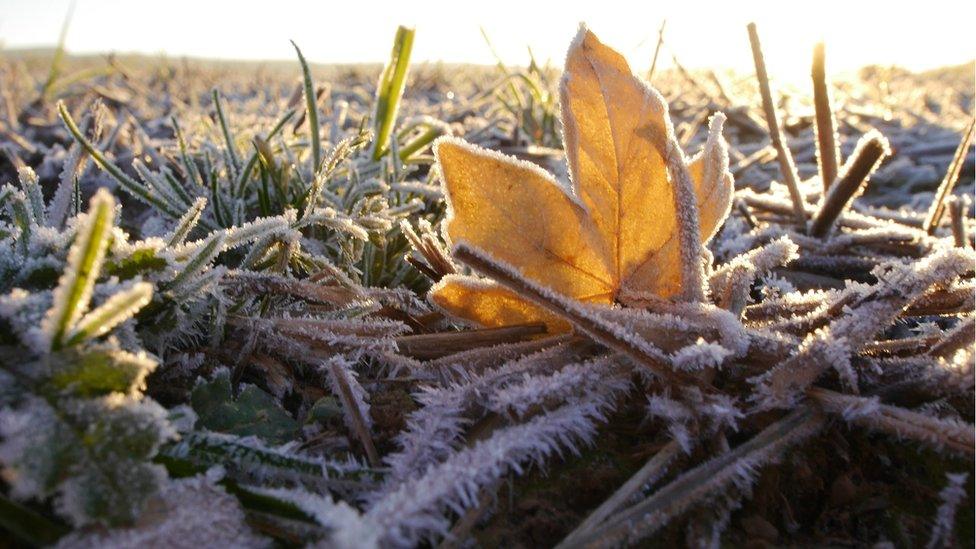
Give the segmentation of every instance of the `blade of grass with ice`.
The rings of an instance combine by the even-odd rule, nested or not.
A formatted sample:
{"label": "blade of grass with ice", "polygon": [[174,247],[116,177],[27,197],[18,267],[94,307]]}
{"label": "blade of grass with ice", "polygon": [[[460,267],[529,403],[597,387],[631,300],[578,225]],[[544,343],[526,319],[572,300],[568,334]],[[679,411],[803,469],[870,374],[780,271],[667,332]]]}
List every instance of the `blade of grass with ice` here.
{"label": "blade of grass with ice", "polygon": [[50,340],[52,349],[56,350],[63,346],[65,336],[88,306],[96,279],[100,271],[109,242],[111,233],[115,206],[115,200],[107,190],[101,188],[91,200],[87,221],[79,228],[77,237],[69,252],[66,268],[54,293],[52,306],[46,314],[41,326],[43,331]]}
{"label": "blade of grass with ice", "polygon": [[75,345],[96,337],[103,335],[116,326],[133,316],[151,300],[153,292],[153,284],[145,282],[141,282],[136,284],[130,289],[117,293],[100,306],[86,315],[81,319],[69,338],[66,345]]}
{"label": "blade of grass with ice", "polygon": [[315,92],[310,70],[306,60],[298,46],[292,40],[292,44],[295,49],[302,67],[303,75],[303,84],[310,134],[310,141],[313,159],[312,172],[317,172],[321,161],[321,145],[319,131],[319,124],[317,108],[317,97]]}
{"label": "blade of grass with ice", "polygon": [[90,155],[96,164],[111,175],[120,185],[130,193],[157,209],[165,215],[173,219],[179,219],[182,214],[170,204],[151,190],[126,174],[117,166],[107,159],[81,132],[70,115],[64,102],[59,102],[57,106],[61,118],[68,130],[74,138]]}
{"label": "blade of grass with ice", "polygon": [[236,176],[241,173],[241,165],[228,124],[225,117],[219,92],[215,87],[212,91],[212,97],[217,117],[219,121],[227,149],[228,156]]}

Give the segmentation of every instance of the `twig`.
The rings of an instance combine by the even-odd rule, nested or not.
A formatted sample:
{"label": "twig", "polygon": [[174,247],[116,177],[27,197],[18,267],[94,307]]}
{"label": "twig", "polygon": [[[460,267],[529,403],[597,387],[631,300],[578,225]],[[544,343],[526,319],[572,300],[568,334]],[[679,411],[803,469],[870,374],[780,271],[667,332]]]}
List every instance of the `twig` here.
{"label": "twig", "polygon": [[749,208],[744,202],[740,200],[735,200],[735,206],[737,210],[742,216],[751,229],[756,229],[758,225],[757,222],[750,212]]}
{"label": "twig", "polygon": [[971,120],[955,153],[944,178],[939,187],[923,224],[923,230],[932,235],[935,231],[944,212],[944,202],[951,192],[957,181],[966,157],[973,142],[975,120]]}
{"label": "twig", "polygon": [[967,233],[965,223],[964,210],[965,202],[958,197],[951,199],[948,206],[950,214],[951,225],[954,241],[956,247],[966,247],[968,243]]}
{"label": "twig", "polygon": [[674,385],[700,385],[700,381],[684,373],[672,369],[669,357],[641,336],[595,313],[593,309],[576,300],[561,295],[526,278],[513,267],[495,260],[483,252],[464,243],[454,246],[453,257],[476,271],[491,278],[527,299],[571,322],[579,330],[601,344],[628,357],[663,380]]}
{"label": "twig", "polygon": [[951,330],[937,343],[928,351],[929,356],[942,357],[949,357],[960,349],[968,345],[972,345],[974,338],[974,328],[976,328],[976,319],[969,318]]}
{"label": "twig", "polygon": [[850,422],[874,430],[891,434],[899,438],[907,438],[928,444],[937,448],[947,448],[958,453],[972,456],[976,451],[976,439],[972,425],[950,419],[938,418],[894,406],[881,404],[864,397],[847,395],[813,386],[806,394],[823,407],[825,411],[842,416]]}
{"label": "twig", "polygon": [[774,105],[763,55],[755,23],[747,25],[762,100],[764,112],[773,146],[777,149],[777,157],[784,182],[788,187],[793,204],[793,212],[797,223],[805,232],[806,226],[806,219],[803,198],[799,190],[798,181],[799,177],[791,154],[787,146]]}
{"label": "twig", "polygon": [[330,371],[339,389],[339,395],[347,412],[353,421],[357,437],[363,445],[371,465],[375,467],[380,465],[380,459],[369,432],[367,425],[354,396],[346,376],[346,371],[339,361],[332,361],[329,365]]}
{"label": "twig", "polygon": [[609,498],[605,501],[569,534],[556,548],[572,546],[577,539],[587,534],[630,501],[635,494],[644,489],[649,484],[661,478],[666,472],[668,467],[681,451],[680,443],[672,440],[659,451],[636,473]]}
{"label": "twig", "polygon": [[743,475],[779,456],[786,449],[818,431],[823,423],[823,416],[812,407],[802,406],[795,411],[767,427],[754,437],[735,448],[685,473],[643,501],[618,513],[604,526],[570,543],[565,547],[613,547],[635,541],[652,533],[673,517],[678,515],[710,495],[742,479]]}
{"label": "twig", "polygon": [[664,42],[664,33],[667,21],[666,19],[663,19],[658,31],[658,39],[648,76],[649,81],[653,76],[655,71],[658,58]]}
{"label": "twig", "polygon": [[865,136],[859,143],[841,177],[832,185],[813,221],[810,231],[813,236],[821,238],[826,236],[837,219],[883,158],[889,151],[887,140],[879,133],[873,132]]}
{"label": "twig", "polygon": [[824,194],[837,176],[840,152],[836,140],[835,122],[830,100],[826,78],[824,60],[824,42],[815,45],[811,73],[813,84],[813,92],[815,112],[815,125],[817,137],[817,144],[818,162]]}
{"label": "twig", "polygon": [[484,346],[491,346],[524,341],[532,337],[546,334],[546,325],[539,323],[455,332],[401,336],[396,341],[399,352],[403,355],[422,360],[434,359]]}

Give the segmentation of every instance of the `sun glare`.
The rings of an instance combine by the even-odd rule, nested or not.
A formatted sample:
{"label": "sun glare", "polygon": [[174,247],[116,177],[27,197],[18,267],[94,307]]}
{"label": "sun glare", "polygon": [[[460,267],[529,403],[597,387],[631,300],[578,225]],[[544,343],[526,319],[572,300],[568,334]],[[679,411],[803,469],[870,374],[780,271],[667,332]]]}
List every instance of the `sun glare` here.
{"label": "sun glare", "polygon": [[[480,32],[483,28],[499,57],[508,64],[525,65],[530,47],[538,61],[561,65],[565,40],[582,20],[625,54],[636,69],[648,69],[657,41],[657,29],[666,18],[665,47],[658,66],[669,67],[674,56],[685,66],[749,70],[752,66],[745,26],[751,20],[758,24],[770,70],[781,81],[805,81],[813,43],[825,40],[829,55],[829,72],[851,71],[867,64],[896,64],[915,70],[965,62],[975,57],[969,33],[976,6],[948,0],[930,0],[923,11],[907,2],[844,2],[829,0],[813,4],[765,1],[745,2],[647,3],[571,0],[557,4],[495,0],[488,9],[475,9],[453,2],[434,0],[406,3],[332,3],[283,0],[272,9],[259,2],[196,2],[173,0],[162,10],[150,3],[115,0],[78,0],[68,35],[68,50],[77,53],[116,51],[228,59],[291,59],[290,38],[300,44],[311,61],[325,63],[381,62],[388,55],[388,35],[398,24],[416,25],[415,61],[492,64],[496,61]],[[6,49],[54,44],[71,1],[65,0],[40,3],[29,0],[0,1],[0,41]]]}

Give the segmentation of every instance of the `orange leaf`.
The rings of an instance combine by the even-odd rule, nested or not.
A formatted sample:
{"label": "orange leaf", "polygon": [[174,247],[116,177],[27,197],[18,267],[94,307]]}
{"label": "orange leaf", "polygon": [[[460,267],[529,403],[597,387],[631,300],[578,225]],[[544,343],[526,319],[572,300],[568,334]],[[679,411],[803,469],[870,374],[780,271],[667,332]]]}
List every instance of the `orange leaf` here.
{"label": "orange leaf", "polygon": [[[632,74],[623,56],[601,43],[583,27],[569,49],[560,91],[565,146],[572,185],[568,189],[536,166],[453,139],[440,139],[435,149],[449,203],[444,234],[453,246],[463,242],[521,270],[522,275],[556,292],[584,302],[613,304],[622,293],[670,298],[682,290],[682,261],[679,228],[682,211],[697,211],[701,241],[708,241],[727,215],[733,191],[726,146],[721,136],[722,115],[713,117],[705,150],[690,163],[673,145],[673,130],[666,103],[658,92]],[[569,325],[521,298],[515,292],[467,278],[451,278],[432,289],[431,299],[449,313],[487,327],[534,321],[545,321],[551,331],[567,331]],[[668,171],[676,166],[690,174],[696,204],[681,204]]]}

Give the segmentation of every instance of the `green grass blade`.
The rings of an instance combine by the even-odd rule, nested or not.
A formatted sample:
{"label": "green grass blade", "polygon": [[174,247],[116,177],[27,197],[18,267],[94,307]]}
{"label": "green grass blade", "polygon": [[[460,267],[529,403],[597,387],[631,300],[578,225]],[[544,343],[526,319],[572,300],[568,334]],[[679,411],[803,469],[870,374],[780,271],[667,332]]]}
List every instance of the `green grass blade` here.
{"label": "green grass blade", "polygon": [[21,253],[26,256],[29,251],[29,247],[32,229],[35,225],[30,208],[27,204],[28,201],[23,192],[18,191],[12,194],[8,200],[8,206],[14,223],[20,230],[20,234],[18,241]]}
{"label": "green grass blade", "polygon": [[241,174],[241,163],[236,151],[233,138],[226,120],[222,106],[219,92],[215,87],[212,91],[212,97],[218,119],[226,145],[229,158],[233,167],[235,175]]}
{"label": "green grass blade", "polygon": [[[259,159],[259,154],[256,149],[251,155],[237,182],[236,189],[236,197],[243,196],[245,187],[250,176]],[[281,131],[287,123],[296,113],[295,109],[288,109],[268,134],[264,140],[269,141]]]}
{"label": "green grass blade", "polygon": [[313,174],[318,171],[321,161],[321,146],[319,130],[319,121],[318,117],[316,96],[312,79],[309,67],[299,47],[292,40],[292,44],[295,49],[302,67],[304,84],[304,93],[308,118],[313,161]]}
{"label": "green grass blade", "polygon": [[216,257],[223,250],[225,241],[227,236],[225,231],[220,231],[212,235],[206,243],[199,247],[195,254],[187,261],[182,270],[170,281],[165,285],[166,289],[174,293],[179,293],[179,289],[193,278],[200,274]]}
{"label": "green grass blade", "polygon": [[168,246],[175,246],[182,243],[197,224],[206,206],[207,202],[206,197],[198,197],[177,224],[167,242]]}
{"label": "green grass blade", "polygon": [[119,324],[130,318],[150,302],[153,292],[153,284],[146,282],[135,283],[130,289],[117,293],[100,306],[83,317],[67,341],[67,346],[79,344],[89,339],[100,337]]}
{"label": "green grass blade", "polygon": [[178,144],[182,161],[184,168],[187,172],[187,177],[193,182],[202,187],[204,186],[197,166],[189,156],[185,139],[175,116],[171,120],[171,121]]}
{"label": "green grass blade", "polygon": [[46,314],[41,326],[43,331],[50,339],[52,349],[56,350],[62,347],[65,335],[71,330],[80,316],[87,310],[95,283],[100,271],[109,244],[114,216],[115,200],[105,188],[99,190],[91,200],[87,218],[83,226],[79,227],[77,236],[69,252],[66,268],[58,283],[53,296],[53,304]]}
{"label": "green grass blade", "polygon": [[83,135],[70,115],[63,101],[59,101],[57,107],[60,116],[65,125],[74,138],[88,153],[97,165],[111,175],[126,191],[150,205],[172,219],[177,219],[181,218],[181,212],[177,211],[168,203],[145,186],[126,174],[117,166],[111,162]]}
{"label": "green grass blade", "polygon": [[451,130],[450,126],[440,121],[433,120],[426,124],[426,129],[412,140],[404,144],[399,151],[399,156],[402,161],[407,160],[430,144],[436,139],[444,135],[450,135]]}
{"label": "green grass blade", "polygon": [[19,181],[25,194],[29,202],[33,218],[38,225],[46,225],[46,219],[44,201],[37,174],[29,167],[23,167],[18,170]]}
{"label": "green grass blade", "polygon": [[374,143],[372,157],[374,161],[379,160],[386,152],[396,118],[400,101],[406,82],[406,78],[415,34],[415,30],[402,26],[397,29],[389,64],[385,68],[378,83],[374,117]]}

